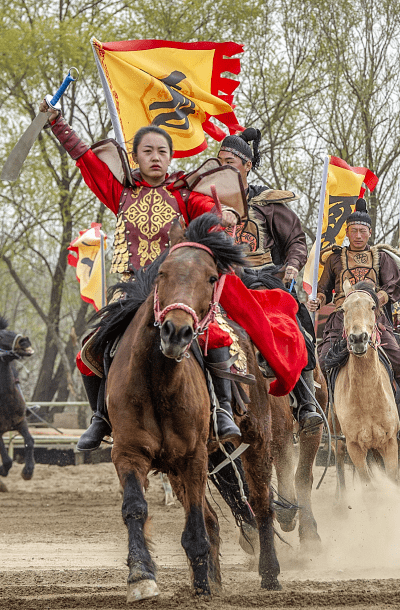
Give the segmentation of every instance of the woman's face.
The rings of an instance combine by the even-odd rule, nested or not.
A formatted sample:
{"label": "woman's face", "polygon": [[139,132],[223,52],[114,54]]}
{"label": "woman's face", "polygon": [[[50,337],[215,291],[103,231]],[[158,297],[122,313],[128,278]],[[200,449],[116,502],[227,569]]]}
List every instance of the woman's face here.
{"label": "woman's face", "polygon": [[153,186],[157,186],[163,182],[169,165],[171,160],[171,154],[167,140],[160,134],[150,132],[144,135],[137,148],[137,153],[133,155],[134,161],[138,163],[141,174],[144,180]]}

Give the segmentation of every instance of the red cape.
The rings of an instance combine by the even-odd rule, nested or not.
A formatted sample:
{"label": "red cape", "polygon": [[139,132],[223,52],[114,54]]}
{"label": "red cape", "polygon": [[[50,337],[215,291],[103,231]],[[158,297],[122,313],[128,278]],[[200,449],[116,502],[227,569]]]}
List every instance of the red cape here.
{"label": "red cape", "polygon": [[280,289],[266,290],[249,290],[236,275],[227,275],[220,299],[220,303],[231,319],[244,328],[257,348],[271,367],[276,375],[276,379],[271,384],[269,392],[275,396],[282,396],[291,391],[298,380],[302,370],[308,362],[307,351],[303,336],[299,329],[296,319],[298,308],[296,300],[288,293]]}

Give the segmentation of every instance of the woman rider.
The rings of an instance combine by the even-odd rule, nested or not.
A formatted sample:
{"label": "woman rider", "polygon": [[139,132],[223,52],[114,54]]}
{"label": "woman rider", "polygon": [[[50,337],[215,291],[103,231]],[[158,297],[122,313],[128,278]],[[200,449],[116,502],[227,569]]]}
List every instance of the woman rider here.
{"label": "woman rider", "polygon": [[[93,192],[117,217],[111,272],[121,273],[124,280],[129,280],[132,274],[131,269],[146,266],[155,260],[168,246],[168,233],[173,221],[178,218],[187,225],[193,219],[216,208],[213,199],[205,195],[183,188],[175,188],[174,183],[184,175],[182,171],[168,176],[167,171],[173,155],[172,139],[163,129],[152,125],[141,128],[135,135],[133,143],[133,157],[139,168],[131,172],[124,152],[113,140],[97,143],[92,149],[79,138],[58,111],[50,111],[44,100],[39,107],[42,112],[48,112],[52,131],[64,148],[75,161],[86,183]],[[77,357],[77,365],[82,375],[84,385],[93,414],[90,427],[81,437],[76,447],[80,450],[93,450],[99,446],[104,436],[110,435],[111,429],[102,397],[99,392],[102,379],[84,364],[79,353]],[[240,431],[234,422],[232,414],[230,380],[213,376],[213,383],[220,407],[217,411],[218,433],[221,441],[240,437]],[[229,346],[233,339],[214,322],[209,328],[208,362],[223,362],[229,359]],[[236,224],[236,215],[226,208],[222,213],[222,221],[224,225]],[[98,157],[108,160],[109,165]]]}

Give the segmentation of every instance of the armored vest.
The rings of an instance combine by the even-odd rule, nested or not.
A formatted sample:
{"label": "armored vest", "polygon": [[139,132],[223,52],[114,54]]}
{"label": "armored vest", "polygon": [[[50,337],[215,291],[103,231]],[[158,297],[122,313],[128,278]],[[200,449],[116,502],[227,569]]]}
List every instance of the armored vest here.
{"label": "armored vest", "polygon": [[[236,227],[235,242],[245,246],[245,250],[246,266],[251,267],[261,268],[270,266],[274,264],[273,251],[276,246],[276,237],[273,229],[270,223],[266,221],[264,215],[259,211],[273,204],[280,204],[284,206],[289,203],[300,198],[291,191],[284,191],[249,185],[248,198],[248,210],[243,222]],[[277,265],[285,261],[275,261]],[[232,230],[226,232],[232,234]]]}
{"label": "armored vest", "polygon": [[[114,239],[114,250],[111,268],[111,273],[126,273],[131,269],[149,265],[168,247],[169,238],[168,234],[173,220],[179,217],[181,213],[177,199],[165,184],[155,187],[144,185],[139,185],[135,188],[127,187],[122,191]],[[190,192],[181,188],[180,194],[186,201],[189,196]]]}
{"label": "armored vest", "polygon": [[[264,230],[259,221],[251,219],[251,212],[249,212],[249,216],[244,222],[237,225],[235,235],[235,243],[240,244],[244,246],[244,254],[246,261],[246,266],[260,268],[271,265],[273,264],[271,252],[269,248],[264,248]],[[233,232],[233,228],[230,228],[225,231],[232,236]]]}
{"label": "armored vest", "polygon": [[359,282],[367,280],[371,281],[379,289],[378,283],[379,273],[379,256],[375,248],[362,251],[352,251],[344,247],[341,254],[342,268],[340,283],[340,291],[334,300],[337,307],[341,305],[344,299],[343,284],[346,279],[353,285]]}

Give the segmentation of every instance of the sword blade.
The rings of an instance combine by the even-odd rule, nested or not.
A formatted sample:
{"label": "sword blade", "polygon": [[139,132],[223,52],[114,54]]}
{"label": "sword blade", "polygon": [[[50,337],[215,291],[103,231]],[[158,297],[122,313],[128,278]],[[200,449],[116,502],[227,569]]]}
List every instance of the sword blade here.
{"label": "sword blade", "polygon": [[13,148],[2,169],[0,177],[1,180],[14,181],[17,179],[23,164],[30,150],[38,135],[47,121],[48,117],[48,113],[44,112],[40,112],[38,114]]}

